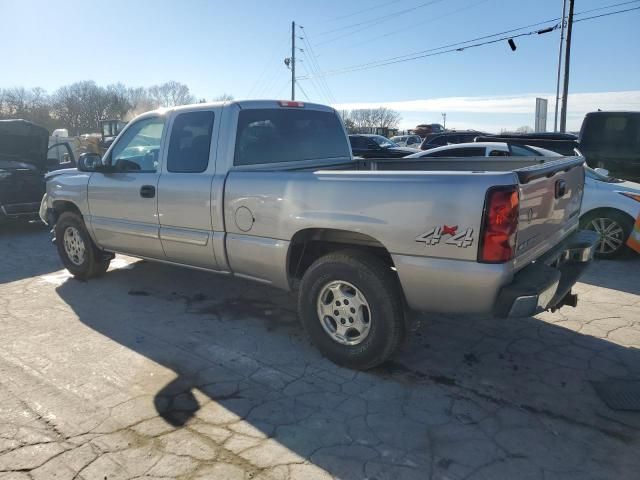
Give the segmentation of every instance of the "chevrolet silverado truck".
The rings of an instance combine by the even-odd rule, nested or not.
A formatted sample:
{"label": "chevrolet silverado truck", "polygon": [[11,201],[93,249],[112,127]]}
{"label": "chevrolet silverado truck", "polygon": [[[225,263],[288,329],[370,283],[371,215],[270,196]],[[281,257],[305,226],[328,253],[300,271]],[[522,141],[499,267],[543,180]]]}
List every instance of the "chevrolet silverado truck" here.
{"label": "chevrolet silverado truck", "polygon": [[452,314],[491,314],[503,317],[527,316],[577,302],[570,290],[592,258],[597,233],[577,230],[585,177],[582,157],[519,157],[503,163],[479,158],[471,172],[465,159],[353,159],[345,129],[334,108],[297,102],[260,100],[184,106],[142,114],[125,127],[102,158],[95,154],[83,154],[77,168],[50,173],[40,212],[44,221],[53,227],[56,246],[65,268],[83,280],[105,273],[115,252],[240,277],[298,292],[299,317],[312,342],[332,361],[352,368],[367,369],[387,360],[402,344],[411,310]]}

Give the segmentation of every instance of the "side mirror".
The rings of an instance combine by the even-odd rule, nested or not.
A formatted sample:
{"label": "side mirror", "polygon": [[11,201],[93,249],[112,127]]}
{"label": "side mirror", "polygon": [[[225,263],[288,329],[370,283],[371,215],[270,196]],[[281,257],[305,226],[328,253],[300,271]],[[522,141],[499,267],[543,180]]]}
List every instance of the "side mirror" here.
{"label": "side mirror", "polygon": [[608,177],[610,172],[606,169],[602,168],[595,168],[594,171],[599,174],[603,176]]}
{"label": "side mirror", "polygon": [[101,165],[101,156],[96,153],[89,152],[79,155],[77,169],[84,172],[94,172],[98,169],[96,168]]}

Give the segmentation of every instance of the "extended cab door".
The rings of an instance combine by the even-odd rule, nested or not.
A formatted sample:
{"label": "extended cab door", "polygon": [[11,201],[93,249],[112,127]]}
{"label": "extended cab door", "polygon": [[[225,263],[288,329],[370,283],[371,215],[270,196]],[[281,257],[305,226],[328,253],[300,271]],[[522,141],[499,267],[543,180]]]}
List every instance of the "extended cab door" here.
{"label": "extended cab door", "polygon": [[156,192],[160,173],[161,154],[165,129],[165,117],[161,115],[149,115],[135,121],[129,125],[109,151],[105,160],[105,164],[113,167],[115,171],[108,173],[96,172],[91,175],[88,187],[88,199],[90,215],[90,223],[97,243],[104,249],[152,258],[165,259],[160,240]]}
{"label": "extended cab door", "polygon": [[[214,236],[212,218],[212,203],[211,188],[216,165],[216,151],[215,147],[221,108],[208,107],[178,112],[173,116],[168,142],[166,161],[163,166],[158,188],[158,208],[160,227],[160,237],[167,260],[188,265],[212,269],[218,269],[214,251]],[[223,230],[220,224],[218,231]]]}

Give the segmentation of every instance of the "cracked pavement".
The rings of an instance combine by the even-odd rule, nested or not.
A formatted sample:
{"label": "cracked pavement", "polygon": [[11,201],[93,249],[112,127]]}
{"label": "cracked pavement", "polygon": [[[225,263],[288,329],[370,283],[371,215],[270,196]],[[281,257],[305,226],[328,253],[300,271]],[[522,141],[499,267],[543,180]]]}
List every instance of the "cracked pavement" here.
{"label": "cracked pavement", "polygon": [[517,320],[431,315],[419,316],[401,353],[383,366],[365,373],[340,368],[323,359],[305,338],[296,318],[294,297],[278,290],[241,280],[118,256],[106,276],[85,283],[72,279],[63,271],[46,229],[35,225],[0,226],[0,479],[112,479],[157,478],[283,480],[292,479],[489,479],[636,479],[640,470],[640,413],[610,410],[595,393],[592,382],[610,379],[640,380],[640,258],[631,256],[623,261],[595,262],[576,289],[580,296],[579,307]]}

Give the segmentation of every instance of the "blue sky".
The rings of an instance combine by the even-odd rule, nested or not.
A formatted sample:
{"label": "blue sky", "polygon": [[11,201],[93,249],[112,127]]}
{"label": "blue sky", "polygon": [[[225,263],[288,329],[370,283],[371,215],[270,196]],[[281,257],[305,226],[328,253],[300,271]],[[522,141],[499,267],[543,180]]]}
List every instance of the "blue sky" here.
{"label": "blue sky", "polygon": [[[236,97],[287,98],[290,89],[289,74],[282,59],[290,54],[290,24],[292,20],[305,27],[297,32],[311,43],[319,69],[328,71],[442,46],[558,17],[561,13],[561,0],[397,0],[307,1],[281,0],[259,1],[154,0],[91,2],[76,0],[41,1],[31,0],[0,0],[4,39],[0,46],[1,69],[0,86],[40,86],[51,92],[63,84],[90,78],[100,84],[120,82],[133,86],[146,86],[172,79],[187,83],[197,97],[212,98],[226,91]],[[551,113],[555,88],[559,31],[515,39],[519,49],[512,53],[506,42],[379,68],[325,77],[329,92],[316,79],[299,81],[310,100],[342,106],[402,105],[403,126],[440,121],[440,110],[447,111],[449,126],[497,129],[533,124],[533,104],[527,103],[538,94],[549,97]],[[616,107],[640,110],[640,10],[575,24],[572,53],[571,92],[582,95],[570,104],[570,128],[577,128],[585,110]],[[576,0],[576,13],[617,3],[625,0]],[[304,52],[297,67],[302,77],[313,67],[308,46],[300,39]],[[640,6],[638,1],[613,10]],[[603,97],[599,92],[625,92]]]}

